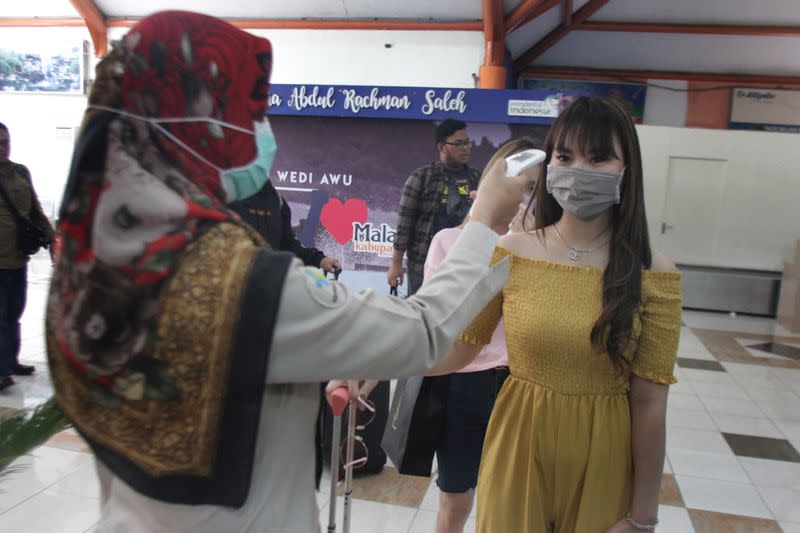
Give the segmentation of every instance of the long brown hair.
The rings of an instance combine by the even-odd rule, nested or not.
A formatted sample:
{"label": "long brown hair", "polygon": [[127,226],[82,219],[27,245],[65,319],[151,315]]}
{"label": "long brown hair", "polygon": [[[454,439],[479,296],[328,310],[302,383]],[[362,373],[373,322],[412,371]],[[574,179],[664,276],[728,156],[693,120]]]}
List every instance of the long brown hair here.
{"label": "long brown hair", "polygon": [[[631,342],[634,320],[642,299],[642,270],[651,268],[652,256],[644,202],[642,158],[637,133],[628,111],[618,102],[610,98],[580,97],[561,113],[550,129],[545,140],[546,162],[536,193],[536,230],[542,230],[560,220],[564,212],[553,196],[546,190],[546,167],[551,160],[554,149],[561,150],[567,148],[581,150],[584,156],[595,155],[616,155],[625,164],[620,193],[620,203],[612,207],[612,232],[608,264],[603,274],[602,311],[591,332],[591,341],[596,350],[607,353],[613,365],[620,373],[629,374],[631,364],[625,353]],[[620,143],[622,154],[616,154],[614,138]]]}
{"label": "long brown hair", "polygon": [[[533,139],[527,136],[523,136],[508,141],[501,146],[492,156],[486,164],[479,180],[479,184],[491,168],[499,159],[508,157],[514,154],[522,151],[539,147],[538,143]],[[469,221],[469,215],[466,216],[460,227],[463,227]]]}

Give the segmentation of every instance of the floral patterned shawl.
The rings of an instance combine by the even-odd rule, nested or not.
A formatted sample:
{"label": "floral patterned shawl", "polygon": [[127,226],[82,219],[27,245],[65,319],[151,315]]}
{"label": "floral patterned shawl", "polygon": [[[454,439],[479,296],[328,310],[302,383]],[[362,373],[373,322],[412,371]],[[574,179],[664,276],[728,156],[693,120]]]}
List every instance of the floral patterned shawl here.
{"label": "floral patterned shawl", "polygon": [[[215,166],[225,169],[249,163],[256,155],[254,136],[207,121],[162,124],[169,136],[152,124],[128,115],[90,109],[75,154],[58,224],[64,243],[52,279],[46,327],[49,357],[59,404],[94,448],[100,460],[137,489],[159,499],[184,503],[211,503],[240,506],[246,497],[253,447],[225,444],[225,431],[244,431],[230,437],[253,441],[246,426],[258,426],[259,384],[264,384],[268,346],[256,346],[256,360],[244,361],[234,351],[253,353],[239,345],[242,309],[247,297],[246,281],[260,260],[260,275],[274,275],[277,287],[270,288],[271,307],[260,312],[274,315],[286,260],[253,259],[260,240],[226,206],[219,172],[172,140],[173,135]],[[106,61],[113,61],[117,94],[89,98],[131,114],[153,118],[209,117],[247,129],[263,118],[267,105],[271,59],[271,44],[210,16],[169,10],[145,18],[130,31]],[[220,464],[226,457],[247,454],[239,468]],[[177,274],[190,251],[196,266]],[[247,411],[249,418],[231,422],[237,411]]]}

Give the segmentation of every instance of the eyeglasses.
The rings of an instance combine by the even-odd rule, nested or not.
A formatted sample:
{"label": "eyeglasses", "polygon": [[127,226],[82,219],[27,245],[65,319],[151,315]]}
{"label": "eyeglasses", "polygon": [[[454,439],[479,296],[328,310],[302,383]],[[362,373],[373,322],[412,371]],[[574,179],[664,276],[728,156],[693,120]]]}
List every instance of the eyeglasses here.
{"label": "eyeglasses", "polygon": [[472,149],[475,145],[474,141],[468,140],[470,141],[447,142],[445,142],[446,145],[453,146],[457,149]]}
{"label": "eyeglasses", "polygon": [[[340,447],[340,464],[342,464],[344,469],[349,467],[358,468],[367,464],[368,460],[368,450],[363,438],[361,435],[355,435],[355,441],[354,458],[352,463],[347,463],[346,453],[347,447],[347,440],[346,436]],[[362,431],[375,419],[375,407],[373,402],[359,397],[357,401],[364,407],[366,412],[371,414],[366,422],[356,425],[356,431]]]}

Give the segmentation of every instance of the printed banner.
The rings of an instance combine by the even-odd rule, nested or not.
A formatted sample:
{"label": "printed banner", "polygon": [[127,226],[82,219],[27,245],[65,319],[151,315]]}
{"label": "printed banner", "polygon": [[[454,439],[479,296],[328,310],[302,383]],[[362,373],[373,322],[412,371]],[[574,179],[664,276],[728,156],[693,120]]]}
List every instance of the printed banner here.
{"label": "printed banner", "polygon": [[563,91],[531,91],[445,88],[346,86],[312,85],[287,85],[273,84],[270,89],[269,115],[376,118],[418,120],[442,120],[448,118],[457,118],[468,122],[550,124],[560,111],[572,99]]}
{"label": "printed banner", "polygon": [[[433,136],[434,122],[426,120],[393,120],[284,116],[272,116],[270,120],[278,142],[277,156],[270,177],[273,183],[290,205],[292,212],[292,224],[303,245],[317,247],[327,254],[340,258],[346,271],[361,270],[388,270],[392,253],[400,200],[407,177],[417,168],[439,159]],[[472,122],[467,127],[468,136],[476,143],[469,165],[480,171],[499,146],[509,139],[527,135],[542,145],[548,126],[520,124],[491,124]]]}
{"label": "printed banner", "polygon": [[733,88],[732,93],[731,114],[729,128],[779,132],[800,133],[800,91],[744,88]]}
{"label": "printed banner", "polygon": [[635,123],[641,124],[643,120],[647,85],[639,84],[630,84],[595,82],[552,79],[535,79],[522,77],[519,82],[519,88],[526,92],[530,91],[538,93],[559,94],[563,103],[567,103],[578,96],[600,96],[613,98],[623,103],[628,109]]}

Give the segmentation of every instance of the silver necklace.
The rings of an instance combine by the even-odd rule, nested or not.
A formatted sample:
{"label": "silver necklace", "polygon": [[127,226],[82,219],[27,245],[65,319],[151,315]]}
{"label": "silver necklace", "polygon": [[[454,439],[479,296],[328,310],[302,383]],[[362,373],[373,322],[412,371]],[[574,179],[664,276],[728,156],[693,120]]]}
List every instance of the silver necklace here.
{"label": "silver necklace", "polygon": [[[569,249],[568,257],[570,261],[577,262],[580,258],[582,254],[596,252],[610,243],[610,238],[598,246],[593,248],[578,248],[574,247],[565,240],[561,234],[556,223],[553,226],[559,238]],[[593,242],[602,235],[609,228],[605,228],[592,242]]]}

